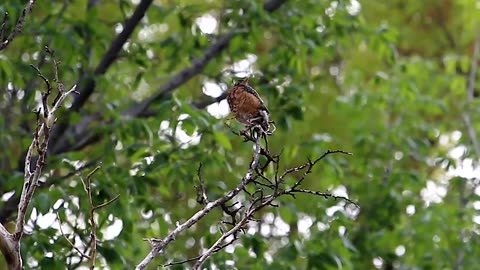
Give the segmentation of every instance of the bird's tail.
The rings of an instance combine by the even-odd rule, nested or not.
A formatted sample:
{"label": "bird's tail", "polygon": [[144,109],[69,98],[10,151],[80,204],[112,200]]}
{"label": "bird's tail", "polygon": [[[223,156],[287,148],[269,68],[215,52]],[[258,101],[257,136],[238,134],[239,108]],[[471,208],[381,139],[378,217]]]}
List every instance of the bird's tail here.
{"label": "bird's tail", "polygon": [[261,128],[262,128],[263,133],[264,133],[267,135],[272,135],[275,130],[275,124],[273,130],[270,129],[270,124],[274,123],[272,122],[274,121],[270,121],[268,112],[264,110],[262,110],[261,112],[260,110],[261,118],[260,123],[259,123]]}

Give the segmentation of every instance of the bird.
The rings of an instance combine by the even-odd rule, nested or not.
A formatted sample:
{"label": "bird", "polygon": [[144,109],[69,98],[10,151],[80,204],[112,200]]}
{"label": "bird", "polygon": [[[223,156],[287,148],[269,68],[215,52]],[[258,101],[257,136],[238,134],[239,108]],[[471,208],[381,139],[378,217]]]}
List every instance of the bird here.
{"label": "bird", "polygon": [[247,127],[241,133],[256,126],[259,127],[263,134],[270,135],[274,132],[270,130],[270,112],[256,90],[248,84],[249,76],[236,81],[232,87],[228,90],[227,99],[230,109],[236,120],[245,125]]}

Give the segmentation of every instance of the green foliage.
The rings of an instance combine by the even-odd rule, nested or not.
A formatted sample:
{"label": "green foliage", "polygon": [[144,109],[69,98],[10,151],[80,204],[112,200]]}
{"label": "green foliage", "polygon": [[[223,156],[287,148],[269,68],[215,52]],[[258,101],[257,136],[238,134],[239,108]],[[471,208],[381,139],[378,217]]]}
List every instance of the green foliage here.
{"label": "green foliage", "polygon": [[[417,1],[287,1],[271,13],[264,10],[262,1],[155,1],[105,73],[95,71],[107,50],[137,6],[130,1],[82,1],[37,1],[20,34],[0,55],[0,87],[3,91],[0,100],[0,193],[21,192],[24,155],[32,137],[39,94],[45,87],[29,64],[37,65],[48,78],[53,78],[50,59],[42,52],[45,44],[54,49],[61,62],[59,78],[68,86],[78,83],[81,89],[94,80],[93,93],[79,110],[71,111],[72,97],[59,114],[59,122],[88,128],[89,133],[81,138],[61,138],[71,144],[62,152],[53,149],[62,142],[53,140],[45,174],[46,183],[37,189],[31,204],[35,209],[22,242],[22,255],[27,269],[71,269],[79,266],[78,255],[60,233],[56,221],[41,227],[42,215],[57,214],[67,230],[66,236],[84,249],[90,240],[89,203],[81,181],[96,164],[103,164],[92,178],[93,204],[101,204],[120,194],[118,200],[96,212],[99,239],[97,267],[115,269],[132,269],[151,249],[144,237],[162,237],[201,208],[196,202],[197,170],[200,162],[209,199],[216,199],[238,184],[250,163],[252,145],[231,133],[225,122],[239,130],[240,125],[224,118],[211,115],[202,103],[213,99],[201,92],[205,82],[214,82],[224,91],[241,72],[253,73],[252,84],[267,103],[278,129],[268,140],[272,152],[281,154],[281,170],[317,157],[328,149],[340,149],[352,152],[354,156],[333,156],[319,163],[305,181],[305,187],[314,190],[345,193],[360,205],[361,210],[340,201],[304,194],[279,200],[279,208],[265,209],[232,249],[216,253],[204,266],[220,269],[471,269],[478,267],[479,151],[471,141],[480,131],[479,83],[474,83],[472,100],[467,99],[467,89],[480,14],[477,0]],[[195,257],[217,240],[226,225],[217,223],[222,217],[221,209],[216,209],[175,241],[150,266],[150,270],[166,263]],[[224,50],[213,58],[198,75],[159,96],[158,91],[180,71],[192,65],[220,36],[231,31],[236,33]],[[0,3],[0,11],[11,14],[5,29],[12,29],[25,1],[13,0]],[[153,95],[157,97],[142,117],[128,116],[128,109]],[[8,210],[8,195],[0,201],[2,225],[15,218],[15,211]],[[217,24],[214,32],[204,33],[197,19],[209,15]],[[254,59],[246,70],[238,70],[235,65],[246,59]],[[113,227],[121,229],[118,235],[111,236]],[[171,269],[187,269],[188,263]],[[0,258],[0,269],[7,267]]]}

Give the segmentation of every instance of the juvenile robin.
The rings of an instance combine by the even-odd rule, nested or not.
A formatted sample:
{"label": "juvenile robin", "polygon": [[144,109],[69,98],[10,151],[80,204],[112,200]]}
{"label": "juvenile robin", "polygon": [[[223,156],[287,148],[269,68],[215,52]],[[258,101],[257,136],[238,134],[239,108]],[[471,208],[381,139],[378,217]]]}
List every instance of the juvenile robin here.
{"label": "juvenile robin", "polygon": [[257,92],[248,83],[248,77],[246,77],[235,82],[235,83],[229,90],[227,97],[227,101],[231,111],[236,119],[247,127],[242,131],[244,132],[255,126],[261,127],[261,132],[270,135],[274,132],[270,130],[269,111]]}

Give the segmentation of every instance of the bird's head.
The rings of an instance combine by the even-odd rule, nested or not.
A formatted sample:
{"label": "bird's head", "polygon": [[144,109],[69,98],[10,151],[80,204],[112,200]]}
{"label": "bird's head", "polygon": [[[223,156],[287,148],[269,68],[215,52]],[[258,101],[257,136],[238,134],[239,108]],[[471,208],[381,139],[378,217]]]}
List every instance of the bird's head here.
{"label": "bird's head", "polygon": [[248,83],[249,77],[245,77],[245,78],[240,79],[235,82],[235,86],[242,85],[248,85]]}

